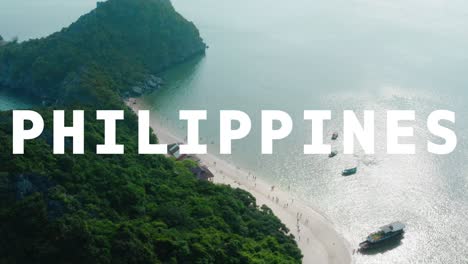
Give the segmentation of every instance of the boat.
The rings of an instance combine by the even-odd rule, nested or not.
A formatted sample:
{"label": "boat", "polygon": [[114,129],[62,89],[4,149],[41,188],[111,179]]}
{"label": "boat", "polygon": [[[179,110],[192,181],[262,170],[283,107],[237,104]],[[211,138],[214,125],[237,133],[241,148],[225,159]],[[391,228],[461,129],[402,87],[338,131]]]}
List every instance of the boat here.
{"label": "boat", "polygon": [[349,176],[357,173],[357,167],[352,168],[346,169],[342,171],[342,176]]}
{"label": "boat", "polygon": [[359,245],[359,250],[361,251],[369,249],[373,249],[381,246],[391,241],[395,241],[403,238],[405,225],[400,222],[393,222],[393,223],[380,227],[378,231],[372,233],[367,237],[365,241],[361,242]]}
{"label": "boat", "polygon": [[334,140],[336,140],[337,139],[339,135],[338,136],[338,132],[334,132],[332,135],[331,139]]}
{"label": "boat", "polygon": [[338,151],[332,151],[329,155],[328,157],[330,158],[335,157],[338,153]]}

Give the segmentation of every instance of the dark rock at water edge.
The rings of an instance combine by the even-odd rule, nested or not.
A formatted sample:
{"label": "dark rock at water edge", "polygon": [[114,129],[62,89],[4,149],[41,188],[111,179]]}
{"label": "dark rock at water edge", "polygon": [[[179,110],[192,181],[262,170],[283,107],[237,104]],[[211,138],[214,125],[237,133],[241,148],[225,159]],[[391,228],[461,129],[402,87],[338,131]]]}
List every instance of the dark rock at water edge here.
{"label": "dark rock at water edge", "polygon": [[164,84],[164,83],[163,79],[154,75],[148,75],[148,76],[144,81],[140,82],[134,86],[128,91],[123,94],[123,97],[126,98],[134,96],[139,96],[153,92],[158,90],[161,89]]}

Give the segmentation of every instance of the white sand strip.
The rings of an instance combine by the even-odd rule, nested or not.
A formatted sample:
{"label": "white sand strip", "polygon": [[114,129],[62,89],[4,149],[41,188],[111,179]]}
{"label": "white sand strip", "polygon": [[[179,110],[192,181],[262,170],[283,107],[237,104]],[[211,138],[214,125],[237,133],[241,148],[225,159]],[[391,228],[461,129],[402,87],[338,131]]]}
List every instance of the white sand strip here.
{"label": "white sand strip", "polygon": [[[286,192],[275,187],[273,191],[271,185],[255,176],[240,169],[212,154],[205,155],[198,155],[202,164],[208,167],[215,176],[214,182],[220,184],[224,184],[243,189],[252,194],[256,199],[259,206],[264,204],[270,208],[274,213],[290,230],[295,237],[299,247],[304,255],[303,263],[308,264],[323,264],[327,263],[334,264],[347,264],[352,262],[352,252],[346,240],[341,236],[337,232],[333,226],[325,217],[313,210],[300,200],[295,200]],[[151,125],[158,137],[160,143],[170,144],[183,141],[172,134],[165,128],[160,123],[154,113],[152,113],[151,120]],[[144,110],[139,99],[130,98],[126,101],[127,105],[136,112],[140,109]]]}

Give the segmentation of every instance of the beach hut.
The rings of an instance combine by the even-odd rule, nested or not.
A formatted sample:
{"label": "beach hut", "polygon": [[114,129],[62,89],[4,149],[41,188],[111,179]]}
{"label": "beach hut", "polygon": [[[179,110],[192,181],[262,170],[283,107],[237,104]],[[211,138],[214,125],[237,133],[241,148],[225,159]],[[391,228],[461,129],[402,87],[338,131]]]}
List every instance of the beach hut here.
{"label": "beach hut", "polygon": [[192,167],[191,171],[198,180],[208,181],[212,181],[214,177],[213,173],[205,166],[198,166],[193,168]]}

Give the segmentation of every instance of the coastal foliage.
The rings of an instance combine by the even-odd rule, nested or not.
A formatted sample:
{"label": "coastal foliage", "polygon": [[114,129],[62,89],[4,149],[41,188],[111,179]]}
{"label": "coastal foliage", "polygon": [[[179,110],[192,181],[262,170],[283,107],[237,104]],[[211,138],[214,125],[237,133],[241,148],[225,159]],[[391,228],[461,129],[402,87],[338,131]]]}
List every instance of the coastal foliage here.
{"label": "coastal foliage", "polygon": [[[287,236],[288,230],[266,207],[258,208],[254,198],[244,191],[197,180],[190,172],[191,162],[181,162],[158,155],[137,155],[136,132],[137,121],[131,112],[126,112],[126,120],[118,123],[118,143],[125,144],[125,155],[95,155],[95,144],[103,144],[103,121],[95,121],[94,110],[86,110],[85,155],[52,155],[52,121],[51,108],[40,111],[46,121],[46,127],[41,137],[26,144],[24,156],[11,156],[11,127],[12,117],[11,112],[3,112],[0,116],[0,145],[6,147],[0,151],[0,234],[2,238],[0,249],[0,263],[300,263],[301,255],[292,236]],[[67,153],[71,153],[72,141],[66,141]]]}
{"label": "coastal foliage", "polygon": [[[50,108],[36,108],[45,119],[46,127],[40,138],[27,142],[24,155],[12,155],[12,112],[0,112],[0,259],[0,263],[231,263],[301,263],[302,256],[293,237],[268,207],[259,207],[251,194],[241,190],[197,180],[190,170],[194,163],[176,161],[160,155],[137,155],[137,116],[122,103],[122,96],[131,85],[149,73],[156,73],[200,53],[205,47],[195,27],[180,16],[166,0],[108,0],[67,28],[46,38],[19,43],[8,43],[0,48],[0,87],[32,99],[49,100]],[[67,109],[67,124],[71,126],[71,109],[85,109],[85,155],[71,155],[72,140],[66,140],[67,155],[52,155],[52,109]],[[103,122],[95,119],[95,109],[125,109],[125,120],[117,122],[117,142],[125,145],[125,155],[95,155],[95,145],[104,143]],[[155,135],[151,141],[158,141]]]}

